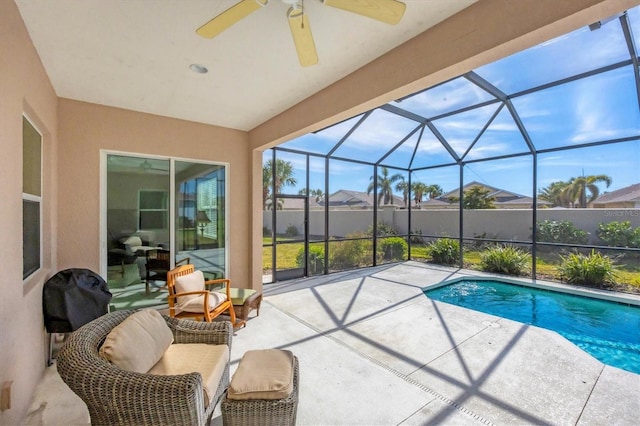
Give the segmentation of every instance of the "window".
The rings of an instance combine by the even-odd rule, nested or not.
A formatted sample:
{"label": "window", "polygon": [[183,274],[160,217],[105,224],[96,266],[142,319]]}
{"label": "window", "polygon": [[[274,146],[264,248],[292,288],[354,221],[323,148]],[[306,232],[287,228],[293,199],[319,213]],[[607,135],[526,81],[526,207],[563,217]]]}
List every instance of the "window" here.
{"label": "window", "polygon": [[155,190],[140,190],[139,195],[139,230],[145,230],[164,229],[168,228],[168,195],[167,191]]}
{"label": "window", "polygon": [[196,220],[197,220],[203,236],[214,239],[218,238],[217,231],[217,202],[218,198],[217,194],[218,184],[218,179],[205,177],[206,178],[197,179],[198,209],[205,214],[201,216],[197,216]]}
{"label": "window", "polygon": [[28,119],[23,116],[23,243],[23,280],[41,268],[41,235],[42,189],[42,136]]}

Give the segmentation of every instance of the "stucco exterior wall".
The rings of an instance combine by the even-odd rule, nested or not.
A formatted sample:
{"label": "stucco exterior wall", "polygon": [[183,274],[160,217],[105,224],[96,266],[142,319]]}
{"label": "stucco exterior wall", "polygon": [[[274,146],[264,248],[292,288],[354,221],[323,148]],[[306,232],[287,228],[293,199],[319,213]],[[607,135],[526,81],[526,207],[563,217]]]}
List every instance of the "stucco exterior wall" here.
{"label": "stucco exterior wall", "polygon": [[[29,406],[33,391],[40,378],[46,362],[46,349],[42,310],[42,285],[56,267],[56,237],[55,232],[56,214],[57,174],[56,158],[58,146],[57,131],[57,97],[29,37],[14,1],[0,1],[0,225],[0,311],[0,384],[12,380],[11,408],[0,413],[0,424],[20,424]],[[22,117],[25,112],[43,135],[43,165],[42,234],[41,239],[43,258],[42,268],[23,283],[22,271]]]}
{"label": "stucco exterior wall", "polygon": [[249,246],[250,212],[246,207],[250,202],[250,155],[246,132],[146,114],[65,99],[59,99],[59,111],[60,167],[65,171],[59,175],[60,186],[65,189],[59,195],[59,268],[84,267],[98,271],[100,267],[100,150],[105,150],[213,161],[228,163],[230,188],[225,205],[229,210],[229,276],[237,287],[251,287]]}

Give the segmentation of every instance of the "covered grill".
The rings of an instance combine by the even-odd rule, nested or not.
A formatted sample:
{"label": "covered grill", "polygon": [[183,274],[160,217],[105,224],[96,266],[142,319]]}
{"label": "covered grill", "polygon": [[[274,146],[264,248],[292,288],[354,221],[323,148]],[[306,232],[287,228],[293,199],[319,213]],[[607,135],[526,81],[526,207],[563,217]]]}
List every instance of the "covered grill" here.
{"label": "covered grill", "polygon": [[43,286],[43,311],[46,330],[50,334],[49,363],[51,365],[52,345],[51,333],[70,333],[91,321],[107,313],[112,295],[105,280],[98,274],[88,269],[73,268],[60,271],[50,278]]}

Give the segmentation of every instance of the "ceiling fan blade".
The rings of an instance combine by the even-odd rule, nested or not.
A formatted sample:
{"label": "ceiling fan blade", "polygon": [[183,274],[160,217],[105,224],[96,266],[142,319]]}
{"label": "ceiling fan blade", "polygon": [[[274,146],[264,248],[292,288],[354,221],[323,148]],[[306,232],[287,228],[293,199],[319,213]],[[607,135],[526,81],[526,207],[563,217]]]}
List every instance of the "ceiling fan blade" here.
{"label": "ceiling fan blade", "polygon": [[292,8],[287,11],[287,16],[290,28],[298,56],[299,61],[301,66],[305,67],[317,64],[318,62],[318,58],[316,49],[311,30],[307,16],[302,9]]}
{"label": "ceiling fan blade", "polygon": [[267,5],[269,0],[243,0],[226,10],[209,21],[196,30],[196,33],[201,36],[207,38],[213,38],[234,24],[247,16],[261,7]]}
{"label": "ceiling fan blade", "polygon": [[323,4],[358,14],[389,24],[397,24],[401,19],[406,9],[406,5],[402,2],[395,0],[320,0]]}

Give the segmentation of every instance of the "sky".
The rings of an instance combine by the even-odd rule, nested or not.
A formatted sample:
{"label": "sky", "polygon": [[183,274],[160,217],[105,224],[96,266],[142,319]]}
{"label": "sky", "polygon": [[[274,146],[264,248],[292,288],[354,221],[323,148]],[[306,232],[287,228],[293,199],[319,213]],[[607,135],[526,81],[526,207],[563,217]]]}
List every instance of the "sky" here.
{"label": "sky", "polygon": [[[474,70],[477,75],[510,96],[512,105],[537,150],[551,149],[620,138],[640,138],[640,109],[635,75],[631,65],[619,68],[532,93],[519,93],[531,88],[630,59],[619,19],[613,19],[594,32],[586,27]],[[508,107],[498,102],[443,118],[437,117],[460,108],[494,100],[495,96],[464,78],[459,78],[390,104],[431,119],[435,128],[459,156],[471,160],[528,152],[528,147]],[[414,152],[412,169],[452,163],[452,158],[429,128],[421,131],[418,122],[379,109],[373,111],[334,152],[332,156],[371,162],[378,161],[397,145],[396,150],[380,162],[389,166],[408,167]],[[556,181],[566,181],[573,177],[605,174],[612,178],[611,187],[599,184],[601,194],[640,182],[640,140],[538,154],[537,191]],[[529,155],[505,159],[466,163],[464,170],[464,184],[475,181],[528,196],[533,194],[533,157]],[[372,166],[331,159],[329,194],[341,188],[366,192],[373,172]],[[282,147],[325,154],[361,119],[361,115],[329,128],[285,143]],[[460,183],[459,166],[414,170],[412,181],[440,185],[446,192],[458,188]],[[278,151],[278,157],[293,164],[298,185],[284,189],[284,193],[297,193],[306,183],[306,161],[304,156]],[[311,157],[309,168],[309,187],[324,190],[325,159]],[[640,6],[627,11],[636,48],[640,51]],[[389,168],[390,174],[400,173],[408,180],[407,172]],[[271,151],[266,151],[265,160],[270,158]],[[470,150],[470,144],[482,134]]]}

